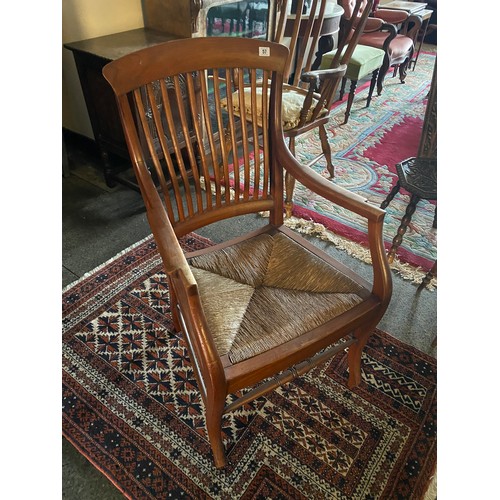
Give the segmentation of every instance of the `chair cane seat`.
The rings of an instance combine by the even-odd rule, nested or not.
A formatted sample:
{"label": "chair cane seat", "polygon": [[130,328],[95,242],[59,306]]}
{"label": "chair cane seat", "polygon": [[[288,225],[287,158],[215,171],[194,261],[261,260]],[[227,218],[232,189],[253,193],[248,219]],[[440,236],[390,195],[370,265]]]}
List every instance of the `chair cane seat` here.
{"label": "chair cane seat", "polygon": [[190,259],[190,266],[197,283],[206,318],[220,356],[227,355],[232,363],[237,363],[291,340],[325,323],[362,302],[365,289],[338,270],[283,234],[262,234],[233,246]]}

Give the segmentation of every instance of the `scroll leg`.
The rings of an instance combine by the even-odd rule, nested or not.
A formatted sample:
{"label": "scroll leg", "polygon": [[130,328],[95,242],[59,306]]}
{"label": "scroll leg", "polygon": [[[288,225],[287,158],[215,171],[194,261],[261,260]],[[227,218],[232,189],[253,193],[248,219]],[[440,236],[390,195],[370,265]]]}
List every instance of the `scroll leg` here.
{"label": "scroll leg", "polygon": [[412,216],[415,211],[417,203],[420,199],[420,197],[414,194],[413,194],[409,203],[406,209],[405,215],[403,216],[400,227],[399,227],[396,235],[393,240],[391,248],[388,254],[388,259],[389,263],[392,263],[397,250],[401,243],[404,235],[405,234],[409,224]]}
{"label": "scroll leg", "polygon": [[410,62],[413,56],[413,51],[412,49],[408,57],[402,65],[400,65],[399,70],[399,74],[401,83],[405,83],[406,75],[407,77],[407,72],[409,65]]}
{"label": "scroll leg", "polygon": [[386,75],[389,68],[389,61],[387,57],[387,55],[384,59],[383,65],[380,69],[377,80],[377,94],[380,96],[382,92],[383,88],[383,83]]}
{"label": "scroll leg", "polygon": [[356,80],[352,80],[351,82],[347,105],[343,124],[347,124],[350,115],[350,111],[354,100],[355,92],[357,86],[357,82]]}

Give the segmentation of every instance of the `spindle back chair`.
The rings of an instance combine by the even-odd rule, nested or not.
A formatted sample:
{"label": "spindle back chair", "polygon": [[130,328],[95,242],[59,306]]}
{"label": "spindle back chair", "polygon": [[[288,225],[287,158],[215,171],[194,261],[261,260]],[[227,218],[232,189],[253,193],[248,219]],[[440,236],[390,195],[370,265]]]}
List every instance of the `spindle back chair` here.
{"label": "spindle back chair", "polygon": [[[182,333],[204,405],[207,433],[217,468],[228,464],[225,450],[228,438],[221,432],[223,415],[303,373],[349,347],[349,387],[361,383],[361,354],[370,334],[386,310],[391,294],[391,279],[382,239],[384,211],[367,203],[365,199],[336,186],[296,161],[284,142],[281,121],[281,99],[288,49],[282,45],[254,39],[226,39],[213,37],[178,40],[151,47],[109,63],[102,71],[115,92],[129,151],[147,211],[147,215],[168,280],[173,328]],[[283,176],[284,168],[306,186],[331,201],[366,218],[373,265],[373,280],[371,284],[283,225]],[[198,228],[227,218],[269,210],[269,221],[261,229],[190,254],[184,254],[178,238]],[[239,114],[234,113],[233,89],[245,87],[249,90],[238,94]],[[229,136],[230,151],[225,145],[224,136]],[[165,336],[172,326],[165,321]]]}

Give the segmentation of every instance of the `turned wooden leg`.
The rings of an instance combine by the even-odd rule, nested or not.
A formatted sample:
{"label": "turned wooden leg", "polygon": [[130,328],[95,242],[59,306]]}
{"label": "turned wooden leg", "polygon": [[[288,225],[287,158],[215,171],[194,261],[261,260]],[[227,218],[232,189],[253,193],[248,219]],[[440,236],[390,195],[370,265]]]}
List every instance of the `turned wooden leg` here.
{"label": "turned wooden leg", "polygon": [[331,158],[331,150],[325,126],[320,124],[319,129],[319,134],[321,142],[322,148],[323,153],[325,157],[327,165],[327,169],[330,175],[330,179],[334,177],[334,169],[333,164]]}
{"label": "turned wooden leg", "polygon": [[357,81],[355,80],[351,80],[350,90],[349,94],[348,99],[345,115],[343,124],[347,124],[350,115],[350,111],[354,100],[355,92],[355,91],[357,87]]}
{"label": "turned wooden leg", "polygon": [[409,203],[406,209],[406,211],[396,235],[393,240],[391,248],[388,254],[388,259],[389,263],[393,262],[395,254],[402,241],[403,237],[406,232],[412,216],[415,211],[417,203],[420,199],[420,197],[414,194],[413,194]]}
{"label": "turned wooden leg", "polygon": [[345,76],[342,78],[341,85],[339,93],[339,97],[338,100],[342,100],[343,97],[345,92],[345,88],[347,80],[347,79]]}
{"label": "turned wooden leg", "polygon": [[369,92],[368,94],[366,107],[368,108],[370,106],[377,79],[379,71],[378,67],[372,74],[372,76],[370,84]]}
{"label": "turned wooden leg", "polygon": [[227,462],[221,431],[222,425],[223,407],[223,402],[217,401],[210,404],[206,404],[206,426],[209,439],[212,450],[215,466],[218,468],[222,468],[226,466]]}
{"label": "turned wooden leg", "polygon": [[[286,218],[290,218],[292,214],[293,206],[293,195],[295,184],[295,178],[286,171],[285,174],[285,214]],[[295,142],[293,136],[289,142],[289,149],[293,156],[295,156]]]}
{"label": "turned wooden leg", "polygon": [[372,330],[364,328],[363,329],[359,329],[354,332],[354,336],[357,340],[357,342],[349,346],[348,353],[348,364],[349,372],[348,387],[351,389],[359,385],[362,379],[361,372],[361,363],[362,351],[368,340]]}
{"label": "turned wooden leg", "polygon": [[433,278],[437,276],[437,260],[436,260],[433,265],[432,267],[425,276],[419,286],[417,290],[418,292],[425,288],[431,281]]}
{"label": "turned wooden leg", "polygon": [[382,203],[380,206],[380,208],[384,209],[388,206],[390,202],[399,191],[401,186],[399,179],[396,184],[395,184],[386,198]]}

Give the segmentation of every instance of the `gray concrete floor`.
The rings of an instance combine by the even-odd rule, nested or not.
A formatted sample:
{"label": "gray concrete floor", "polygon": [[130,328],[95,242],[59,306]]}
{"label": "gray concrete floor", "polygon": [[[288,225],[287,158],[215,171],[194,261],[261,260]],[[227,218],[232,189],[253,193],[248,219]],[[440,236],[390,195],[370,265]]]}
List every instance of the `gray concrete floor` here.
{"label": "gray concrete floor", "polygon": [[[62,283],[65,287],[132,244],[150,234],[140,194],[119,184],[116,188],[108,188],[104,182],[97,154],[89,145],[69,136],[66,140],[69,169],[69,176],[62,179],[63,202],[62,211],[63,244]],[[437,291],[423,290],[417,294],[417,286],[393,273],[394,290],[390,306],[379,327],[400,339],[435,357],[436,351],[432,344],[437,332]],[[86,500],[123,498],[122,494],[69,443],[63,438],[62,448],[63,468],[62,495],[64,499]],[[219,223],[196,232],[217,242],[221,241],[243,229],[248,230],[266,223],[261,217],[252,215],[241,218],[235,223]],[[314,242],[370,280],[371,275],[369,266],[351,257],[331,244],[310,238]]]}

